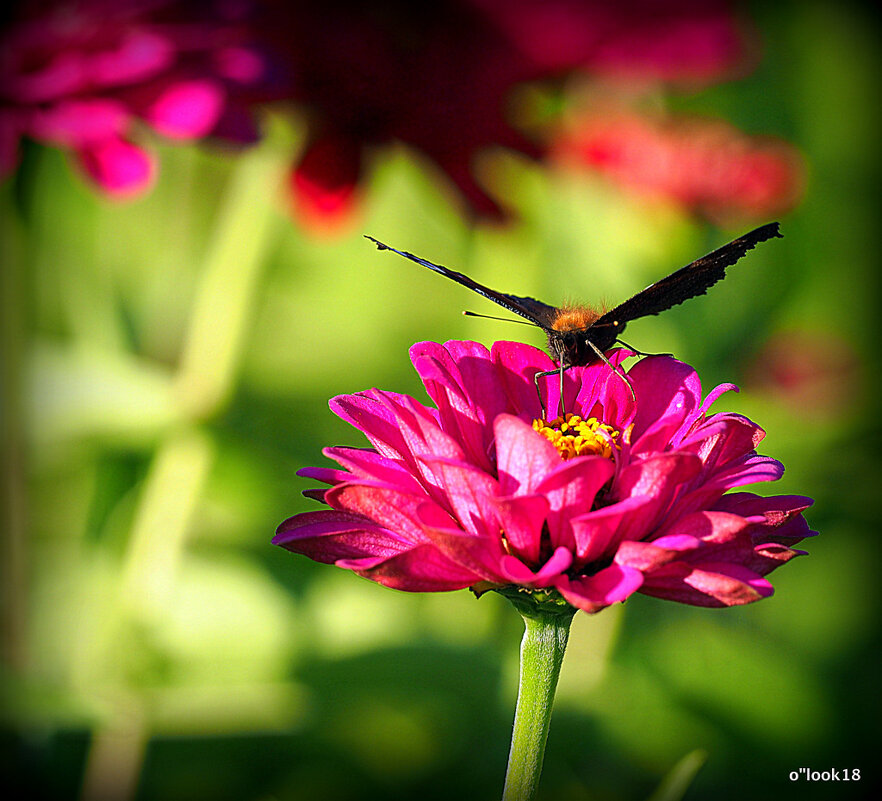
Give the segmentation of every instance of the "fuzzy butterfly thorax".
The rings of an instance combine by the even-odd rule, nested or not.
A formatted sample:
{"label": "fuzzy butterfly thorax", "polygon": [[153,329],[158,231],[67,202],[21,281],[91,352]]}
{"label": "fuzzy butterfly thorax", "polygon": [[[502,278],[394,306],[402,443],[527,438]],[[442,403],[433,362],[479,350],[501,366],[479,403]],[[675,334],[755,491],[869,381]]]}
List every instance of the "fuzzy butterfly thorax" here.
{"label": "fuzzy butterfly thorax", "polygon": [[584,305],[566,304],[557,310],[547,330],[548,350],[561,366],[565,367],[589,363],[596,355],[588,343],[589,337],[599,349],[606,350],[613,345],[618,334],[625,326],[608,325],[601,329],[595,329],[588,333],[596,321],[605,313]]}
{"label": "fuzzy butterfly thorax", "polygon": [[556,332],[565,332],[584,329],[590,326],[603,314],[588,306],[570,305],[564,305],[558,311],[558,313],[551,326]]}

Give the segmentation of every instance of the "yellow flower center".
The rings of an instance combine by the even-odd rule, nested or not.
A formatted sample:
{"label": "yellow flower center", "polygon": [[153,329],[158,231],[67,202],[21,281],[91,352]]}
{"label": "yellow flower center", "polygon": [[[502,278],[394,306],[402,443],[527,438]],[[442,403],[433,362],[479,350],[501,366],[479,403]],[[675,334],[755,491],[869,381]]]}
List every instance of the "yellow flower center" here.
{"label": "yellow flower center", "polygon": [[620,449],[619,438],[620,432],[608,425],[600,422],[594,417],[584,420],[573,413],[566,413],[564,417],[559,417],[550,422],[543,419],[533,420],[533,428],[548,439],[556,448],[564,460],[583,455],[598,455],[612,459],[614,449]]}

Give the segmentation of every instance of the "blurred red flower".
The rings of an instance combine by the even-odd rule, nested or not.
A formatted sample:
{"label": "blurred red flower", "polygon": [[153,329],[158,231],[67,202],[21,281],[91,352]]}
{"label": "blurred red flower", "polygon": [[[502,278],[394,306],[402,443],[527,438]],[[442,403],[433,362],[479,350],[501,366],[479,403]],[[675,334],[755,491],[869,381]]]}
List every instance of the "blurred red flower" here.
{"label": "blurred red flower", "polygon": [[626,189],[641,196],[669,200],[718,224],[731,225],[748,220],[769,218],[788,211],[799,201],[804,185],[804,167],[798,151],[787,142],[769,137],[750,137],[721,120],[676,117],[664,119],[647,117],[624,111],[587,114],[568,126],[554,144],[558,158],[567,163],[590,167]]}
{"label": "blurred red flower", "polygon": [[[687,0],[663,4],[634,0],[611,4],[597,0],[450,0],[425,6],[397,0],[379,5],[330,0],[322,4],[300,1],[273,4],[285,21],[275,21],[276,48],[292,79],[293,96],[307,111],[311,131],[309,143],[295,173],[296,206],[307,213],[345,212],[363,168],[361,162],[368,148],[395,140],[410,146],[440,167],[478,214],[500,215],[500,207],[473,178],[473,160],[484,148],[499,145],[533,156],[541,155],[541,147],[525,138],[513,123],[506,105],[514,87],[524,82],[563,75],[578,70],[656,80],[707,81],[729,75],[747,58],[747,40],[728,3]],[[342,177],[352,182],[347,192]]]}

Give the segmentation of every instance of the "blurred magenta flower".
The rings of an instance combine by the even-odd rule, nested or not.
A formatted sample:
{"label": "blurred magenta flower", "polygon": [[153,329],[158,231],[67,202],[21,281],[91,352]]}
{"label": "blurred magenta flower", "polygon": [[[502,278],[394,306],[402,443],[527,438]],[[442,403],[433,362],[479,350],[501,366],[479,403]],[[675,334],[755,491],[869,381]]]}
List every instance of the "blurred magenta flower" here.
{"label": "blurred magenta flower", "polygon": [[601,0],[471,0],[474,6],[481,9],[533,62],[549,71],[564,71],[577,65],[595,75],[638,82],[655,81],[696,86],[734,77],[752,67],[756,52],[755,39],[744,19],[737,17],[732,3],[725,0],[676,0],[662,3],[657,0],[628,0],[612,3]]}
{"label": "blurred magenta flower", "polygon": [[590,167],[627,190],[643,197],[670,201],[717,224],[727,225],[779,215],[793,208],[801,197],[804,185],[804,166],[797,150],[787,142],[770,137],[748,136],[722,120],[680,117],[662,119],[619,110],[600,112],[596,110],[570,123],[561,133],[554,146],[558,159],[565,163]]}
{"label": "blurred magenta flower", "polygon": [[[299,514],[281,524],[273,542],[320,562],[332,563],[390,587],[414,592],[515,587],[550,593],[587,612],[596,612],[637,592],[699,606],[722,607],[751,602],[773,594],[766,575],[798,554],[791,546],[811,534],[802,513],[812,501],[800,496],[763,497],[747,492],[726,493],[739,486],[780,478],[782,464],[755,451],[765,432],[745,417],[731,413],[708,413],[710,405],[734,385],[722,384],[704,397],[694,369],[667,356],[639,360],[627,373],[637,400],[622,379],[602,363],[565,372],[565,418],[543,421],[532,377],[537,371],[555,369],[549,357],[533,347],[509,342],[496,343],[491,352],[474,342],[424,343],[413,346],[411,358],[436,408],[428,407],[409,396],[375,389],[335,398],[330,405],[336,414],[365,433],[373,448],[330,447],[324,450],[341,468],[307,468],[300,473],[332,486],[305,492],[332,508]],[[556,374],[541,384],[545,408],[558,409],[559,391]],[[609,354],[613,364],[620,365],[631,352],[622,349]]]}
{"label": "blurred magenta flower", "polygon": [[17,20],[3,33],[0,87],[0,168],[13,170],[23,136],[69,150],[86,173],[105,191],[116,196],[134,195],[148,187],[157,169],[143,127],[175,141],[217,136],[242,142],[259,137],[252,116],[265,101],[290,101],[292,111],[307,124],[306,143],[290,178],[294,210],[310,227],[332,227],[356,209],[372,152],[391,143],[403,143],[441,170],[477,214],[499,216],[502,209],[474,177],[474,161],[483,151],[498,145],[540,158],[545,146],[525,136],[511,107],[513,90],[526,82],[561,78],[576,73],[630,80],[700,85],[744,71],[754,58],[746,28],[724,0],[683,0],[662,4],[644,0],[628,0],[612,5],[601,0],[450,0],[425,5],[396,0],[382,4],[269,0],[53,0],[22,5]]}
{"label": "blurred magenta flower", "polygon": [[56,0],[48,3],[23,3],[16,21],[4,30],[0,44],[0,170],[7,173],[17,165],[19,141],[25,137],[70,150],[80,167],[109,195],[121,197],[138,194],[150,186],[156,170],[155,158],[144,143],[138,127],[146,126],[170,140],[191,140],[216,135],[239,142],[253,141],[258,135],[248,115],[248,107],[267,71],[267,61],[252,43],[241,18],[242,2],[182,2],[178,0]]}

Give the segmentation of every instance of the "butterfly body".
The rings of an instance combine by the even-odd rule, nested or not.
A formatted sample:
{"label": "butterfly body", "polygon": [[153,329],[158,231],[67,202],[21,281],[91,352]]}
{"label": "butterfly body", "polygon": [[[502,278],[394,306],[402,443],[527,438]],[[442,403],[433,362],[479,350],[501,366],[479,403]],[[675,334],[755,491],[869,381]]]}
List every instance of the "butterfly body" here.
{"label": "butterfly body", "polygon": [[615,344],[628,322],[650,315],[655,315],[702,293],[725,276],[725,269],[735,263],[757,244],[768,239],[781,236],[778,223],[774,222],[757,228],[661,279],[609,311],[598,312],[587,306],[572,306],[556,307],[531,298],[512,295],[495,291],[458,272],[389,246],[369,236],[380,250],[390,250],[455,281],[525,319],[543,330],[548,337],[548,347],[560,370],[606,360],[604,353]]}
{"label": "butterfly body", "polygon": [[549,351],[558,364],[564,367],[586,365],[598,360],[597,351],[603,352],[612,347],[618,336],[624,329],[624,323],[609,324],[599,327],[593,327],[602,315],[591,307],[585,306],[566,306],[555,310],[556,314],[551,319],[549,327],[546,331]]}

